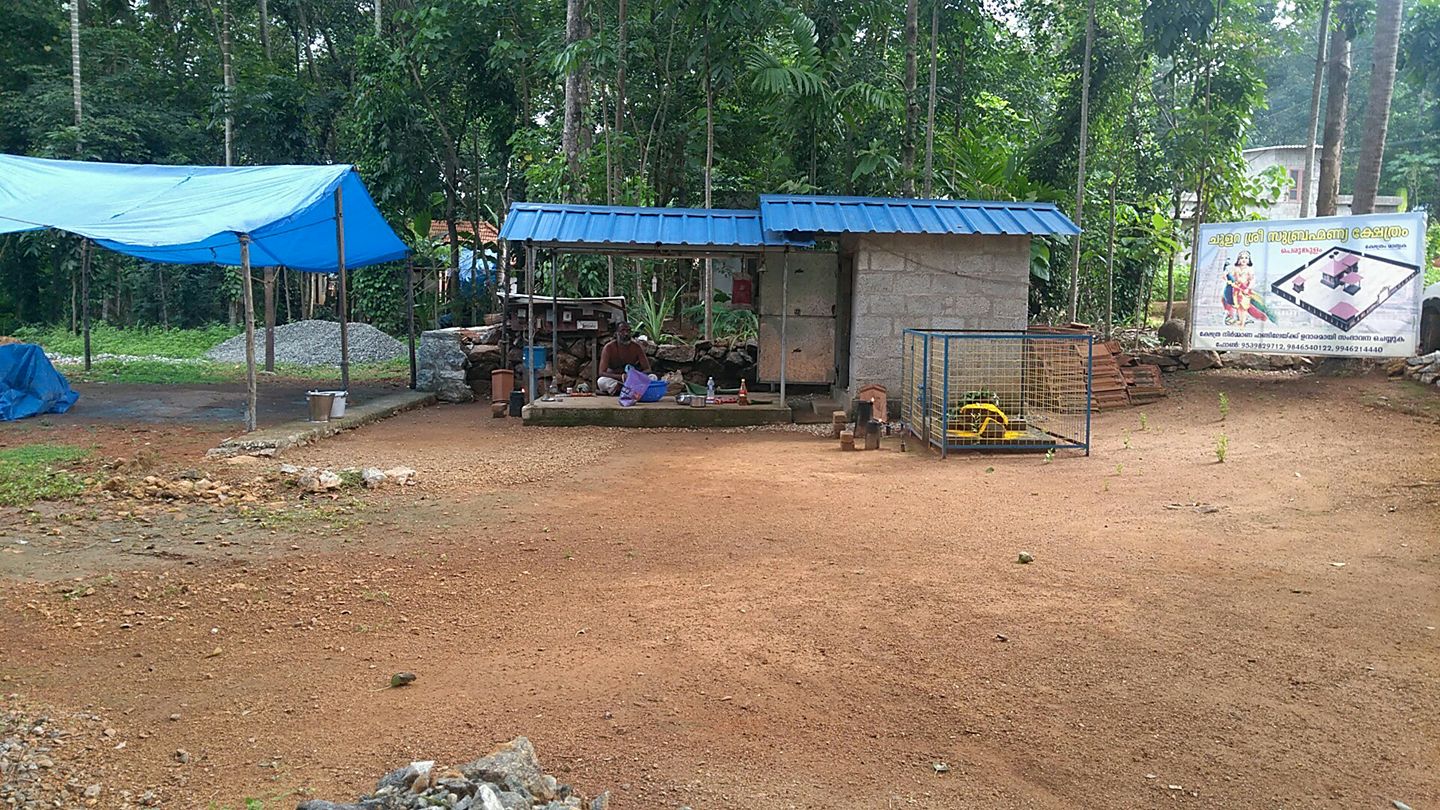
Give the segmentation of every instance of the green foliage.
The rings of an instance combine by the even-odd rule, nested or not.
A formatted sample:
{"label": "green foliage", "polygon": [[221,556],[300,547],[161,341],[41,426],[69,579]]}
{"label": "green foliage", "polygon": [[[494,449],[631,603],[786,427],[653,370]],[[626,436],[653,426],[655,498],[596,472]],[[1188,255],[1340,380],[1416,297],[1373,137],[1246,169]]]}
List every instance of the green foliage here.
{"label": "green foliage", "polygon": [[1436,265],[1440,258],[1440,218],[1433,218],[1428,221],[1426,236],[1426,259],[1424,283],[1428,285],[1440,282],[1440,265]]}
{"label": "green foliage", "polygon": [[1224,392],[1220,392],[1218,396],[1220,418],[1222,422],[1227,418],[1230,411],[1230,401],[1227,394]]}
{"label": "green foliage", "polygon": [[38,500],[60,500],[80,494],[85,488],[84,479],[68,469],[89,456],[89,451],[83,448],[67,445],[32,444],[0,450],[0,506],[24,506]]}
{"label": "green foliage", "polygon": [[1222,433],[1217,436],[1214,452],[1218,463],[1225,463],[1228,453],[1228,436]]}
{"label": "green foliage", "polygon": [[667,323],[674,316],[680,295],[678,291],[668,297],[643,293],[635,300],[629,310],[630,323],[637,336],[642,335],[657,343],[669,343],[678,342],[678,337],[665,331]]}
{"label": "green foliage", "polygon": [[[160,327],[119,328],[105,323],[92,325],[91,336],[92,352],[99,353],[193,359],[199,358],[220,343],[238,334],[241,329],[218,324],[192,329],[168,329]],[[24,341],[35,343],[52,353],[74,356],[83,355],[83,336],[60,326],[24,327],[14,331],[13,336]]]}
{"label": "green foliage", "polygon": [[[759,322],[757,314],[751,310],[730,308],[727,304],[717,301],[712,306],[712,331],[716,338],[731,340],[752,340],[758,337]],[[688,321],[698,328],[703,328],[704,314],[703,304],[696,304],[684,308],[683,315]]]}

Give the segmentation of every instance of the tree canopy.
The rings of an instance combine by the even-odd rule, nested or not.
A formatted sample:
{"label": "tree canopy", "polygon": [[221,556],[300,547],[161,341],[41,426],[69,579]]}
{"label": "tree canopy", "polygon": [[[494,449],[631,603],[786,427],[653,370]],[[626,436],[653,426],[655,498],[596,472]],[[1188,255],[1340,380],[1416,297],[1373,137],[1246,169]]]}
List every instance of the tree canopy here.
{"label": "tree canopy", "polygon": [[[911,27],[904,0],[379,0],[317,0],[79,0],[83,118],[77,127],[72,97],[69,13],[59,0],[13,0],[0,18],[0,152],[126,162],[222,163],[225,113],[233,115],[235,164],[354,162],[391,223],[439,267],[459,260],[436,250],[432,223],[455,245],[520,199],[703,206],[708,166],[713,206],[753,207],[760,192],[892,194],[929,187],[942,196],[1074,202],[1085,77],[1081,74],[1087,4],[1073,0],[919,0]],[[1184,238],[1180,217],[1198,202],[1209,219],[1242,215],[1246,204],[1281,191],[1283,183],[1249,179],[1239,152],[1246,146],[1302,142],[1320,11],[1316,0],[1097,0],[1089,82],[1087,210],[1106,212],[1113,187],[1117,203],[1116,312],[1131,317],[1167,272]],[[1422,0],[1405,13],[1389,153],[1379,189],[1427,205],[1439,195],[1440,0]],[[97,260],[95,296],[107,321],[195,325],[231,317],[238,281],[211,268],[164,268],[110,255]],[[27,234],[0,239],[0,327],[72,318],[77,244],[61,234]],[[1041,317],[1062,310],[1068,287],[1056,244],[1036,243],[1032,310]],[[396,273],[381,267],[355,280],[358,316],[393,325]],[[1082,240],[1081,316],[1100,314],[1105,228],[1095,227]],[[693,280],[685,265],[661,269],[626,263],[619,270],[621,289],[654,272],[675,288]],[[1369,68],[1369,32],[1364,0],[1355,0],[1357,78]],[[580,262],[566,280],[577,291],[604,292],[604,267]],[[311,312],[325,312],[326,295],[291,277],[285,283]],[[222,82],[223,43],[230,43],[234,90]],[[1352,173],[1359,137],[1347,142],[1346,172]]]}

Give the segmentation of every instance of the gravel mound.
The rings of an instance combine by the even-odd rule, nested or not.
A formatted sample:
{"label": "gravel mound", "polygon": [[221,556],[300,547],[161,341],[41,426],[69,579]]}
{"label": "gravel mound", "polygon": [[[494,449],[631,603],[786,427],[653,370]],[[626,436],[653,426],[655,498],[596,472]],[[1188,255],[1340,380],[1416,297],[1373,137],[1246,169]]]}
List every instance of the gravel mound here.
{"label": "gravel mound", "polygon": [[[336,321],[304,320],[275,327],[275,360],[277,364],[302,365],[337,365],[340,361],[340,326]],[[384,362],[404,357],[408,351],[405,344],[368,324],[352,323],[347,326],[351,364]],[[205,354],[207,358],[218,362],[241,363],[245,362],[245,336],[241,334],[222,342]],[[262,327],[255,330],[257,362],[263,360],[264,344],[264,331]]]}

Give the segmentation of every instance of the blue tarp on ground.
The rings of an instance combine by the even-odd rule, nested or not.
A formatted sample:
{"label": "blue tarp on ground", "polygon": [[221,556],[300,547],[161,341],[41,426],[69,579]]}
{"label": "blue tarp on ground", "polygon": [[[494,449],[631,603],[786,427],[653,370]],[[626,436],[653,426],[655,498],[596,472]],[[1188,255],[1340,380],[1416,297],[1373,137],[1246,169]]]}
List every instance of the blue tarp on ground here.
{"label": "blue tarp on ground", "polygon": [[0,421],[9,421],[45,413],[64,413],[77,401],[78,393],[71,389],[66,379],[55,369],[39,346],[31,344],[0,344]]}
{"label": "blue tarp on ground", "polygon": [[357,267],[404,258],[408,251],[375,206],[357,172],[349,165],[232,167],[137,165],[43,159],[0,154],[0,234],[52,227],[86,237],[107,248],[159,263],[240,265],[238,234],[250,234],[252,266],[282,266],[303,271],[336,272],[337,258],[334,191],[340,188],[343,205],[346,267]]}

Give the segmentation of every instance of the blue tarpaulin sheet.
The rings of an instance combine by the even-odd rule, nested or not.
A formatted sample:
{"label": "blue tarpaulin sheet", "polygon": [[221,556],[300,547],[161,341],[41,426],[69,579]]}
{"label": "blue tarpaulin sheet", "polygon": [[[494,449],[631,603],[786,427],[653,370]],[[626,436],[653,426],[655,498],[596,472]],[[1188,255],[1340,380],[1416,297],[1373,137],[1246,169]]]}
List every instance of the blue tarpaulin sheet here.
{"label": "blue tarpaulin sheet", "polygon": [[45,413],[65,413],[76,401],[79,395],[70,388],[66,379],[55,369],[39,346],[31,344],[0,345],[0,421],[9,421]]}
{"label": "blue tarpaulin sheet", "polygon": [[351,268],[404,258],[409,252],[375,206],[357,172],[349,165],[229,167],[138,165],[44,159],[0,154],[0,234],[54,228],[90,238],[104,247],[151,261],[167,263],[240,265],[239,234],[249,234],[253,267],[278,266],[313,272],[335,272],[338,268],[335,220],[335,190],[340,189],[344,218],[345,264]]}

